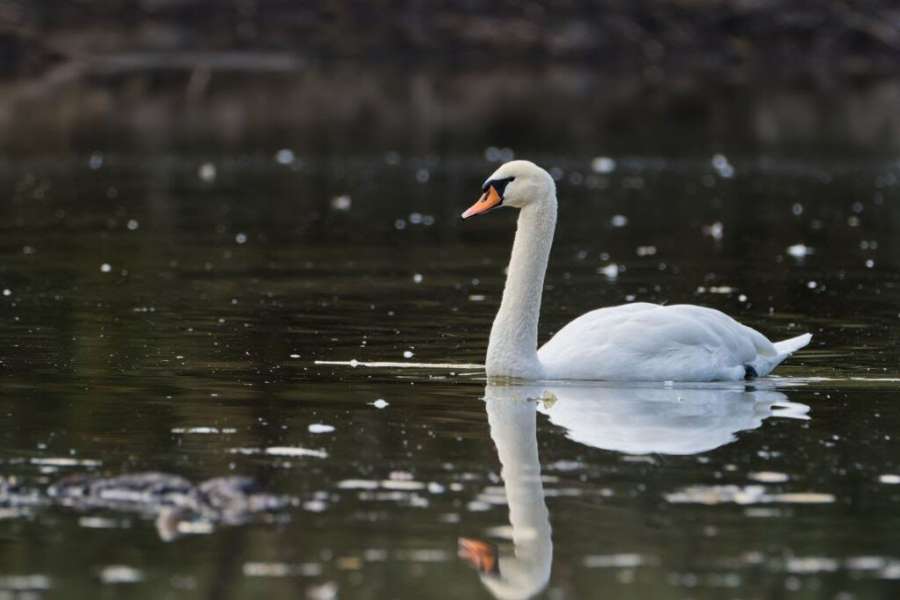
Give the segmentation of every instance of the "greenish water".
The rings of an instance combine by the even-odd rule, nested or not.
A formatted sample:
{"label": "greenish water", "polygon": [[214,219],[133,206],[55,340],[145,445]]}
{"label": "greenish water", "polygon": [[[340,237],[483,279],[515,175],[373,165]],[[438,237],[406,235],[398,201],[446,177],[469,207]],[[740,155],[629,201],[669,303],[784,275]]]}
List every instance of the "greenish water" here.
{"label": "greenish water", "polygon": [[[897,345],[900,332],[899,163],[893,159],[790,159],[772,156],[614,157],[614,164],[589,157],[536,157],[559,177],[560,221],[545,292],[541,340],[586,309],[628,301],[691,302],[720,308],[777,340],[811,330],[813,344],[777,370],[778,377],[744,385],[664,386],[559,385],[487,386],[478,369],[371,367],[316,362],[480,363],[499,298],[515,220],[510,210],[462,223],[458,218],[495,166],[481,157],[418,158],[391,154],[327,160],[284,153],[274,156],[120,155],[34,158],[0,164],[0,472],[44,496],[47,487],[69,474],[117,475],[158,470],[194,481],[234,474],[251,476],[264,491],[289,498],[289,507],[234,525],[218,522],[164,536],[154,512],[80,508],[47,500],[24,506],[0,494],[0,589],[38,597],[393,598],[525,597],[539,592],[550,598],[889,598],[900,578],[900,374]],[[457,555],[459,538],[486,540],[500,553],[499,572],[483,576]]]}

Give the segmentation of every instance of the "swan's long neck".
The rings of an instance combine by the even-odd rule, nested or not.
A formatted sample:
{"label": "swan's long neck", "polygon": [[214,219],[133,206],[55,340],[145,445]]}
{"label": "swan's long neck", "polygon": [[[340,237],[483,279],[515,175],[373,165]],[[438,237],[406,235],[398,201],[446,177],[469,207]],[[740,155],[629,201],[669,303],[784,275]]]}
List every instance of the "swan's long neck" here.
{"label": "swan's long neck", "polygon": [[492,325],[486,360],[486,372],[489,377],[496,376],[517,377],[533,379],[542,377],[542,369],[537,356],[538,326],[544,279],[556,224],[557,202],[554,191],[549,191],[545,197],[522,208],[519,217],[500,308]]}

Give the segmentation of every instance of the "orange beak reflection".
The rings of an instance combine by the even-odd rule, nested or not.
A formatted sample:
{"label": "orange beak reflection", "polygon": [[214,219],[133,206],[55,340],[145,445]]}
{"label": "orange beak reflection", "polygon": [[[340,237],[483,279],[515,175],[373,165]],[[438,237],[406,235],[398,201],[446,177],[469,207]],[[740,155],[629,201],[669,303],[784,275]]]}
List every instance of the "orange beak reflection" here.
{"label": "orange beak reflection", "polygon": [[459,538],[458,543],[458,551],[459,557],[467,561],[481,574],[492,574],[496,575],[499,571],[497,557],[497,549],[492,545],[483,541],[470,538]]}
{"label": "orange beak reflection", "polygon": [[493,186],[489,186],[482,196],[470,207],[461,215],[463,219],[479,214],[485,213],[501,204],[502,199]]}

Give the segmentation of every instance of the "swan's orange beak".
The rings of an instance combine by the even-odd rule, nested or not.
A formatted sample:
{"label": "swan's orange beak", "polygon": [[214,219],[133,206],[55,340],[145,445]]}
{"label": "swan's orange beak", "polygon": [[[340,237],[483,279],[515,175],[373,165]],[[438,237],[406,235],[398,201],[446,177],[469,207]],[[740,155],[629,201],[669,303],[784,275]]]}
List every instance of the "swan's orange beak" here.
{"label": "swan's orange beak", "polygon": [[485,213],[501,204],[502,198],[491,184],[479,199],[461,215],[463,219],[479,214]]}
{"label": "swan's orange beak", "polygon": [[496,575],[499,571],[497,557],[497,550],[493,545],[483,541],[470,538],[459,538],[458,543],[458,551],[459,557],[467,561],[479,572],[483,574],[492,574]]}

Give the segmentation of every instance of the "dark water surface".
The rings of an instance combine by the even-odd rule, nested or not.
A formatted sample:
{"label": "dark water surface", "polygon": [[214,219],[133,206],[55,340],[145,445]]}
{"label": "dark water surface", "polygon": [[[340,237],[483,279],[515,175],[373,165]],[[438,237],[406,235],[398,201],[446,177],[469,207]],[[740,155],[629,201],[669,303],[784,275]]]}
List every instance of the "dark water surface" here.
{"label": "dark water surface", "polygon": [[[0,162],[0,470],[0,588],[28,597],[253,598],[523,598],[542,591],[547,598],[896,598],[900,576],[900,246],[900,164],[895,157],[792,159],[774,156],[537,158],[559,178],[560,222],[545,291],[541,340],[587,309],[631,300],[703,304],[724,310],[777,340],[811,330],[813,344],[777,370],[778,377],[745,385],[487,385],[477,368],[356,367],[315,361],[479,364],[499,298],[514,225],[512,210],[461,223],[458,217],[496,165],[480,157],[416,158],[391,154],[327,160],[282,152],[276,156],[105,155]],[[163,471],[194,482],[229,475],[247,475],[288,505],[228,522],[216,515],[183,520],[140,496],[127,509],[59,502],[47,488],[73,473],[108,477],[147,471]],[[460,538],[483,540],[499,555],[499,568],[483,576],[457,555]]]}

